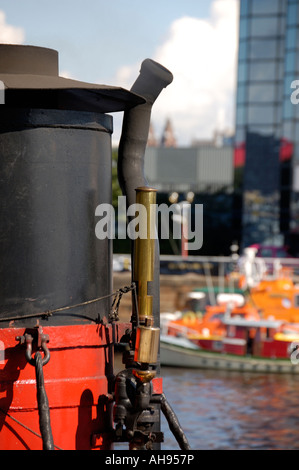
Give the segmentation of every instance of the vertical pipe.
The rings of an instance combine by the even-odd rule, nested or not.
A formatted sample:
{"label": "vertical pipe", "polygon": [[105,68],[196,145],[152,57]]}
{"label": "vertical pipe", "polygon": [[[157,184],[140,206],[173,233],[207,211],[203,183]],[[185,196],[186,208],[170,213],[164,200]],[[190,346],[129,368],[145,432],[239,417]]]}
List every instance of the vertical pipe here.
{"label": "vertical pipe", "polygon": [[[134,107],[125,112],[124,117],[118,155],[118,173],[119,183],[123,193],[127,199],[127,208],[136,202],[135,188],[140,187],[149,186],[144,174],[144,156],[148,137],[152,107],[155,101],[164,88],[172,82],[173,78],[171,72],[156,62],[150,59],[146,59],[142,63],[139,75],[132,87],[131,91],[142,96],[146,99],[145,103]],[[155,255],[153,289],[153,311],[156,325],[158,326],[160,322],[159,316],[160,310],[160,283],[159,279],[160,269],[159,244],[157,239],[155,242]],[[134,265],[134,259],[132,259],[132,265]]]}
{"label": "vertical pipe", "polygon": [[146,322],[146,318],[153,318],[153,296],[150,287],[154,280],[155,243],[155,224],[156,216],[155,212],[156,196],[156,190],[149,187],[136,188],[136,204],[141,206],[145,210],[141,210],[139,214],[139,220],[144,232],[141,237],[136,238],[134,245],[134,256],[133,279],[137,287],[137,294],[139,318],[140,323]]}
{"label": "vertical pipe", "polygon": [[154,280],[155,247],[156,229],[155,225],[156,219],[156,190],[148,187],[136,188],[136,210],[139,211],[139,222],[140,226],[139,235],[136,239],[134,245],[134,256],[133,279],[137,287],[138,316],[139,324],[137,329],[134,361],[141,363],[142,372],[138,371],[138,377],[144,381],[150,380],[156,373],[150,370],[149,364],[156,366],[158,361],[159,338],[160,332],[159,328],[154,327],[153,302],[153,296],[150,287]]}

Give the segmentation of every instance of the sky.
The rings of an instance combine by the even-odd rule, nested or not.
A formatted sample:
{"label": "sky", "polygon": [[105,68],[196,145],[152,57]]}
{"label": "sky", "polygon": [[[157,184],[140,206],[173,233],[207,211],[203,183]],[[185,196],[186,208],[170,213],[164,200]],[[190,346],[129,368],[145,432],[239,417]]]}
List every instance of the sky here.
{"label": "sky", "polygon": [[[0,0],[0,43],[35,45],[56,49],[59,53],[59,75],[88,82],[119,86],[130,89],[138,75],[141,63],[146,57],[155,60],[169,69],[174,74],[174,80],[159,96],[152,109],[152,123],[156,138],[160,139],[167,119],[170,119],[179,146],[189,146],[194,139],[210,139],[215,131],[233,131],[235,122],[235,92],[236,86],[239,0],[55,0],[47,1],[35,0]],[[122,113],[116,113],[114,117],[113,143],[118,144],[121,129]]]}

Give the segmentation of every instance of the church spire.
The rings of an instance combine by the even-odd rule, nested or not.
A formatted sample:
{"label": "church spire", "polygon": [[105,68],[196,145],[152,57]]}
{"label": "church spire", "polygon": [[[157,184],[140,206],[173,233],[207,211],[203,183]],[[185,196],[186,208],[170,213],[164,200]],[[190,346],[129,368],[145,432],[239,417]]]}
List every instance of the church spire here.
{"label": "church spire", "polygon": [[177,145],[176,139],[174,135],[173,128],[170,119],[167,119],[162,136],[161,142],[161,146],[164,147],[176,147]]}

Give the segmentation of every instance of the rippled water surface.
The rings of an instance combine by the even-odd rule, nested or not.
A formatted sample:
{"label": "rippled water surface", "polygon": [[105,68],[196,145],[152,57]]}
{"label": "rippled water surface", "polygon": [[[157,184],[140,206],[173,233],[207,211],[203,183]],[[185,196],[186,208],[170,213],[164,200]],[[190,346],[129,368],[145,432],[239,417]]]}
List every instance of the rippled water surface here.
{"label": "rippled water surface", "polygon": [[[249,449],[269,450],[278,449],[299,449],[299,376],[286,375],[262,374],[215,371],[176,369],[163,367],[161,373],[163,380],[163,389],[169,403],[175,412],[193,450],[236,449],[234,450]],[[165,441],[162,445],[163,450],[178,450],[177,442],[169,429],[165,419],[162,414],[162,429]]]}

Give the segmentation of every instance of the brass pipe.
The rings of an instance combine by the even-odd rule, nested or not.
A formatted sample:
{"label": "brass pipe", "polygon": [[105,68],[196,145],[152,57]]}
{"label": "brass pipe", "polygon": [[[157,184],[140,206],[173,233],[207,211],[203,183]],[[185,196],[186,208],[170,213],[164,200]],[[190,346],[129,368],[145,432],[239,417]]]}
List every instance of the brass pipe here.
{"label": "brass pipe", "polygon": [[139,323],[145,323],[146,318],[153,318],[153,296],[150,292],[151,285],[148,284],[154,282],[155,235],[155,223],[156,213],[155,209],[156,199],[156,190],[149,187],[140,187],[136,189],[136,204],[140,205],[143,207],[139,213],[139,218],[140,224],[139,231],[140,237],[136,238],[134,245],[134,265],[133,280],[136,284],[137,288],[137,295],[139,318]]}
{"label": "brass pipe", "polygon": [[[160,329],[154,326],[153,301],[153,296],[151,292],[154,279],[155,244],[156,230],[156,190],[149,187],[140,187],[136,189],[136,204],[140,204],[139,217],[139,237],[135,239],[134,248],[133,280],[136,284],[137,290],[138,318],[138,326],[136,334],[136,340],[134,361],[142,364],[141,370],[135,372],[144,381],[150,380],[156,373],[149,370],[148,365],[157,363],[158,350],[159,346]],[[137,205],[136,210],[139,210]]]}

